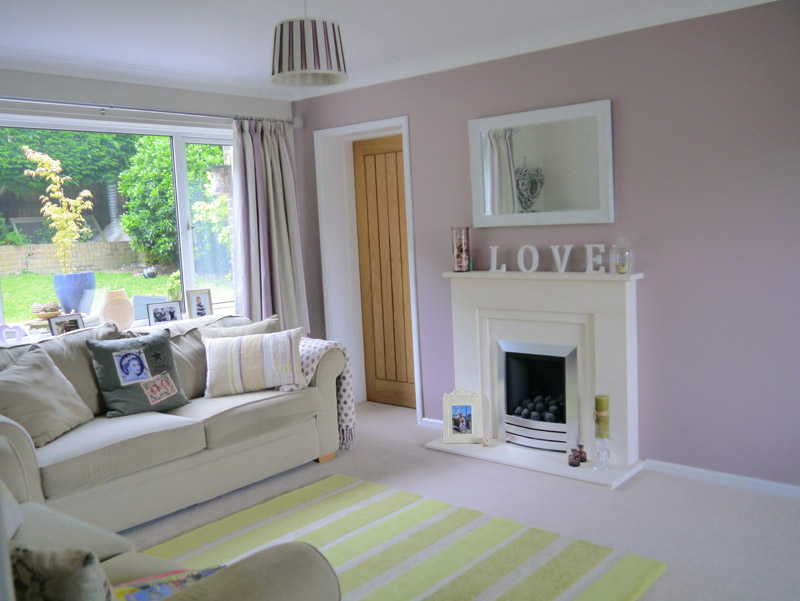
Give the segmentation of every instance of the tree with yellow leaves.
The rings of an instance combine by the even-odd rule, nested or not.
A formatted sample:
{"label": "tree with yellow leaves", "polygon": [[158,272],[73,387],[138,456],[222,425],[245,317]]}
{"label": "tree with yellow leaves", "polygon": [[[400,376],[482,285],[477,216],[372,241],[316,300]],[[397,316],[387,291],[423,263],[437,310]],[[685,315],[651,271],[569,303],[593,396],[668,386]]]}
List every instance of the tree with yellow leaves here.
{"label": "tree with yellow leaves", "polygon": [[66,196],[63,187],[64,183],[72,179],[68,176],[62,176],[61,162],[52,158],[48,155],[34,150],[27,146],[22,146],[26,159],[36,164],[36,170],[26,169],[24,174],[33,178],[40,178],[49,182],[45,195],[39,196],[42,203],[41,213],[50,221],[49,227],[57,230],[52,239],[63,273],[73,272],[71,254],[75,243],[79,240],[82,234],[90,231],[82,212],[86,210],[91,210],[93,206],[91,201],[92,195],[89,190],[83,190],[73,199]]}

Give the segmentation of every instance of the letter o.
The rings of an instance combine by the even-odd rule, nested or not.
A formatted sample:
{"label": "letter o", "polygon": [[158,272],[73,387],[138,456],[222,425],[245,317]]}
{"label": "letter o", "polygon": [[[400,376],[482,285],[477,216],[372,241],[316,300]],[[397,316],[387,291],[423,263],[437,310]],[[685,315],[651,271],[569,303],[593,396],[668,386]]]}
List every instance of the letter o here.
{"label": "letter o", "polygon": [[[539,254],[537,249],[530,245],[525,245],[519,249],[517,258],[519,271],[530,273],[534,272],[538,269],[539,259]],[[525,263],[525,255],[526,249],[530,251],[532,258],[532,264],[530,268],[526,268]]]}

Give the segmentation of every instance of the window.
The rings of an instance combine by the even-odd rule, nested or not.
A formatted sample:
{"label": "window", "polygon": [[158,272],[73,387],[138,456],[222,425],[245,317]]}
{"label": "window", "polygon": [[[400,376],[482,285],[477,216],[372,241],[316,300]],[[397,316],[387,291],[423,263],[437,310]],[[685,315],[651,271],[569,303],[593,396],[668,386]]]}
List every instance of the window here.
{"label": "window", "polygon": [[[227,120],[212,120],[216,126],[110,122],[96,119],[0,115],[0,289],[2,296],[0,323],[46,329],[46,325],[32,314],[33,303],[59,302],[52,275],[69,269],[94,272],[95,292],[81,298],[79,310],[85,314],[86,326],[95,321],[105,290],[124,289],[137,306],[136,318],[146,318],[146,303],[157,299],[185,301],[186,291],[209,290],[212,313],[227,314],[235,312],[231,243],[232,207],[232,131]],[[68,200],[90,202],[80,213],[84,220],[72,225],[62,209],[61,192]],[[79,237],[72,248],[63,249],[66,231],[77,231]],[[54,171],[55,162],[60,161],[61,172]]]}

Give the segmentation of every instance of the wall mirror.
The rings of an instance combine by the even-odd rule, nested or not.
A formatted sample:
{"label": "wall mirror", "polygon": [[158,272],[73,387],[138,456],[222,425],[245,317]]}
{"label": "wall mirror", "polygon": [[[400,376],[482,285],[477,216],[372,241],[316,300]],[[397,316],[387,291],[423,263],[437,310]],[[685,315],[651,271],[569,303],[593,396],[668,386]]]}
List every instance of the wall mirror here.
{"label": "wall mirror", "polygon": [[610,99],[593,102],[479,119],[469,121],[469,130],[473,200],[473,225],[477,227],[600,223],[614,222],[611,116]]}

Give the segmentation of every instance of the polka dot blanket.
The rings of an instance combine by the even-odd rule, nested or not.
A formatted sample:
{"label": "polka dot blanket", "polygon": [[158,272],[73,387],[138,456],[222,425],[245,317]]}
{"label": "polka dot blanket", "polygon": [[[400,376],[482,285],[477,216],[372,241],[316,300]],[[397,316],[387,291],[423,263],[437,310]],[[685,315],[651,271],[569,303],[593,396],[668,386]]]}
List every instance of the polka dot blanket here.
{"label": "polka dot blanket", "polygon": [[[345,368],[337,378],[337,395],[339,438],[339,449],[350,449],[355,447],[355,405],[352,382],[352,368],[348,351],[340,342],[307,338],[302,338],[299,347],[302,371],[307,381],[311,381],[319,362],[324,354],[331,349],[339,349],[344,353],[345,361]],[[295,385],[285,385],[280,387],[280,391],[288,391],[297,390],[302,387]]]}

